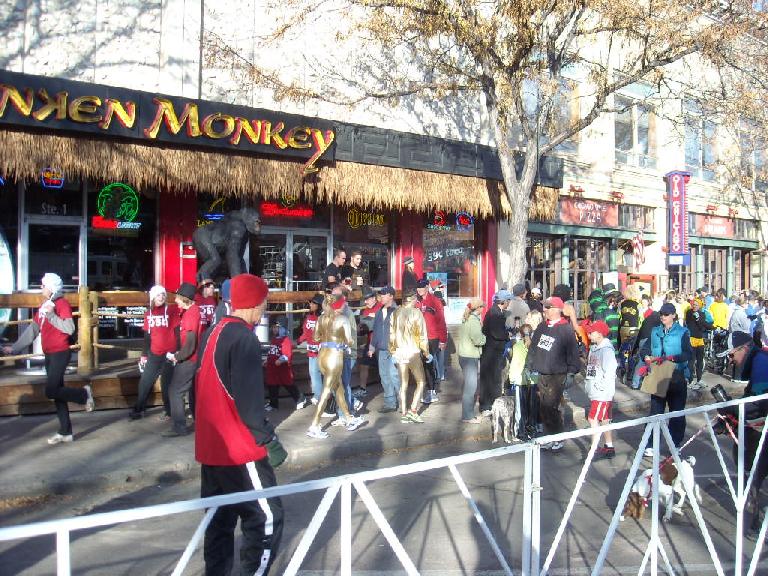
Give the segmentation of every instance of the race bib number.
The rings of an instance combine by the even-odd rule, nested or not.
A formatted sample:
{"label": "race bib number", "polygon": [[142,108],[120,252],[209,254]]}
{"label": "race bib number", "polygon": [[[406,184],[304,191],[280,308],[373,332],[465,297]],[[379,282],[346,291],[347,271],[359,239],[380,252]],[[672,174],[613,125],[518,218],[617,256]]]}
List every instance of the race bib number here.
{"label": "race bib number", "polygon": [[548,351],[551,351],[555,341],[555,338],[547,335],[542,335],[538,343],[538,348]]}

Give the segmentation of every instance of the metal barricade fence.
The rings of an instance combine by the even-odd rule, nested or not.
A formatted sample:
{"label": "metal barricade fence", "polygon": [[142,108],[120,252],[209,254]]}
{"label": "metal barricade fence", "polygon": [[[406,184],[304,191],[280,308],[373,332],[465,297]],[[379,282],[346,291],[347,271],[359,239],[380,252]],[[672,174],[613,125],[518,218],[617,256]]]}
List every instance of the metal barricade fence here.
{"label": "metal barricade fence", "polygon": [[[587,437],[598,431],[619,430],[644,426],[644,432],[591,573],[600,574],[615,534],[625,502],[635,481],[645,446],[652,435],[654,448],[651,499],[651,533],[638,574],[644,573],[649,561],[652,575],[657,573],[660,556],[668,574],[675,573],[659,533],[659,479],[661,438],[665,440],[678,470],[681,465],[680,456],[672,441],[668,428],[668,421],[673,417],[703,414],[707,421],[704,429],[708,432],[735,508],[735,559],[733,573],[737,576],[744,574],[743,555],[743,522],[747,497],[757,467],[745,471],[745,404],[768,399],[768,394],[612,424],[595,429],[588,428],[539,438],[532,442],[382,469],[279,486],[266,489],[10,527],[0,528],[0,542],[46,535],[56,535],[57,576],[70,576],[70,537],[73,532],[199,510],[205,513],[176,566],[172,575],[181,575],[199,544],[209,523],[218,507],[262,498],[279,497],[319,490],[325,491],[317,510],[309,523],[284,572],[286,576],[296,575],[335,498],[340,495],[341,512],[340,543],[341,575],[352,575],[352,491],[353,487],[407,574],[418,575],[419,571],[367,487],[367,483],[433,470],[448,469],[506,575],[517,573],[508,561],[459,471],[459,466],[514,454],[525,453],[521,559],[519,572],[525,576],[547,574],[571,516],[598,444],[592,444],[576,482],[564,514],[542,563],[540,521],[542,484],[540,452],[544,443]],[[734,487],[713,428],[712,413],[725,406],[738,406],[738,455],[736,483]],[[685,483],[685,489],[716,573],[725,576],[724,569],[691,486]],[[768,508],[762,522],[746,575],[755,576],[768,525]],[[768,426],[763,426],[756,452],[761,454]]]}

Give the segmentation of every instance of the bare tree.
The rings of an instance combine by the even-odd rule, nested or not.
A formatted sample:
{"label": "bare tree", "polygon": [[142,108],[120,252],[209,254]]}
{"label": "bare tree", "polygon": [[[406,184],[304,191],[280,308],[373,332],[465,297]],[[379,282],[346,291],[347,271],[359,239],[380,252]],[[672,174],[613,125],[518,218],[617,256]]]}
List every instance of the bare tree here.
{"label": "bare tree", "polygon": [[[529,206],[540,158],[576,137],[602,114],[614,110],[613,94],[637,82],[646,83],[656,98],[680,98],[681,93],[694,88],[704,69],[720,75],[702,99],[726,89],[726,71],[765,78],[753,66],[763,63],[756,53],[748,64],[739,58],[739,50],[763,37],[766,20],[759,6],[748,0],[639,0],[284,0],[274,6],[273,25],[261,40],[266,48],[321,29],[327,39],[329,33],[336,49],[303,54],[311,78],[300,78],[282,63],[272,65],[243,56],[221,35],[207,35],[209,62],[239,70],[260,86],[273,89],[276,99],[317,100],[352,106],[374,99],[396,108],[407,101],[444,102],[463,98],[477,107],[474,117],[486,116],[499,154],[506,193],[511,206],[510,281],[522,280],[526,271],[525,251]],[[522,170],[514,161],[523,153]],[[736,93],[728,85],[729,103]],[[738,71],[740,63],[751,69]]]}

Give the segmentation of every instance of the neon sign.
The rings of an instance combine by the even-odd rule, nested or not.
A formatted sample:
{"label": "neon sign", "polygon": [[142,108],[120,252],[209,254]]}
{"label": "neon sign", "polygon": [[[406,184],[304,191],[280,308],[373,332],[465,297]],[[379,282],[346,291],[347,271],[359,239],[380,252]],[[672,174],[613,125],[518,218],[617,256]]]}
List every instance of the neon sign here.
{"label": "neon sign", "polygon": [[675,171],[665,175],[665,180],[667,184],[668,208],[668,265],[690,266],[690,256],[688,242],[688,225],[687,194],[686,185],[690,178],[690,173]]}
{"label": "neon sign", "polygon": [[117,182],[105,186],[98,195],[96,207],[98,214],[92,217],[92,227],[97,229],[118,230],[139,230],[142,222],[134,222],[139,210],[139,196],[133,188],[123,183]]}
{"label": "neon sign", "polygon": [[314,209],[309,206],[301,206],[287,207],[275,202],[262,202],[260,212],[263,217],[283,217],[303,219],[310,219],[314,217]]}
{"label": "neon sign", "polygon": [[41,171],[41,183],[44,188],[55,189],[61,189],[64,185],[64,181],[65,181],[63,173],[59,170],[55,168],[47,167]]}
{"label": "neon sign", "polygon": [[347,218],[348,225],[353,229],[359,228],[362,226],[384,226],[386,223],[385,214],[364,212],[354,208],[353,208],[348,211]]}
{"label": "neon sign", "polygon": [[466,231],[472,228],[474,224],[474,218],[468,212],[463,211],[456,213],[456,226],[457,230]]}

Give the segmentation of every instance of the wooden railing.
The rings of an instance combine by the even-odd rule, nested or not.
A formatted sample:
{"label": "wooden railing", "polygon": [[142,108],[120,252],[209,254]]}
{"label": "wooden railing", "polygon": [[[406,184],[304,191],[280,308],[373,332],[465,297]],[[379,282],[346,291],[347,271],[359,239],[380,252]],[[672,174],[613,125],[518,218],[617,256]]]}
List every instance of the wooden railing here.
{"label": "wooden railing", "polygon": [[[67,293],[63,296],[73,308],[73,315],[77,320],[77,344],[69,348],[78,351],[78,373],[87,374],[99,366],[99,350],[126,348],[121,346],[99,342],[99,318],[115,318],[134,319],[143,318],[144,314],[133,314],[98,311],[103,307],[146,307],[148,303],[148,293],[140,291],[93,291],[82,285],[77,292]],[[303,314],[309,310],[303,306],[295,308],[296,304],[305,305],[318,293],[314,291],[281,292],[269,292],[268,303],[272,305],[285,305],[285,310],[268,310],[266,314]],[[40,293],[19,292],[10,294],[0,294],[0,308],[21,309],[37,309],[45,299]],[[4,357],[3,360],[13,360],[39,357],[39,354],[24,354]],[[23,325],[33,321],[28,319],[8,321],[7,325]],[[360,299],[360,292],[352,292],[350,299]],[[172,302],[175,295],[169,292],[168,299]]]}

